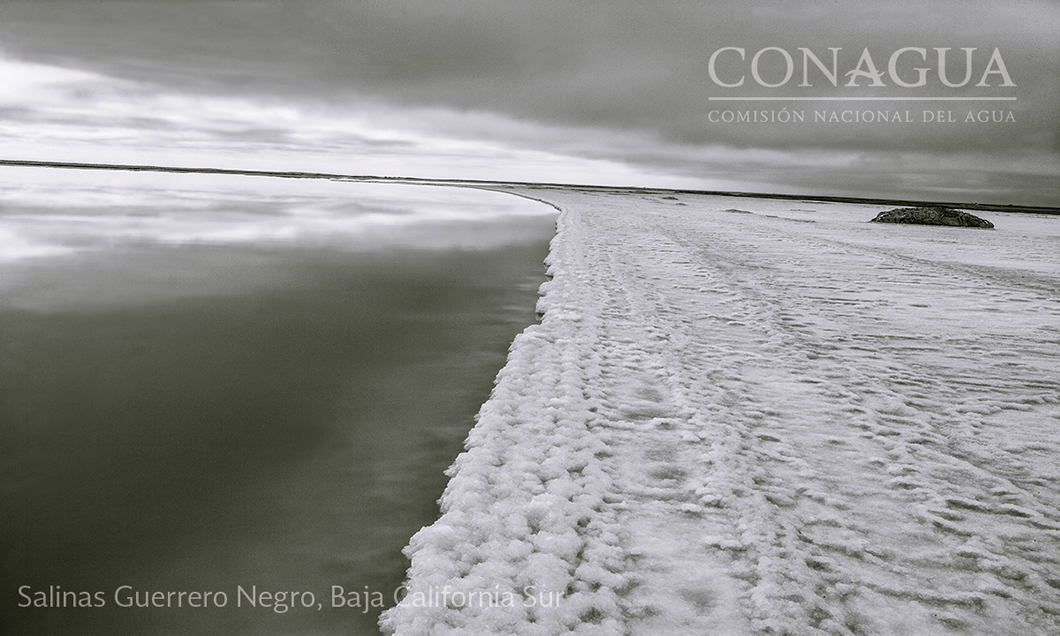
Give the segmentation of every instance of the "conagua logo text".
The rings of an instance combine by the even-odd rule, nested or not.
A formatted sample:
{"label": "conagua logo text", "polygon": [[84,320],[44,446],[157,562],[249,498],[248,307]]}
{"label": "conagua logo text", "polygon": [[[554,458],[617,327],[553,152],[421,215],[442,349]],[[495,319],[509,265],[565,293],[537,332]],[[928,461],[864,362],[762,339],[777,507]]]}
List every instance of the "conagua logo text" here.
{"label": "conagua logo text", "polygon": [[[883,87],[892,85],[905,88],[913,88],[933,84],[953,88],[965,87],[977,76],[979,80],[974,87],[1015,87],[999,49],[995,48],[989,56],[975,48],[963,48],[963,78],[959,71],[950,76],[951,67],[961,65],[947,62],[951,48],[936,48],[904,47],[891,52],[889,56],[875,58],[866,47],[856,59],[838,47],[829,47],[830,55],[823,55],[824,61],[809,48],[800,47],[794,55],[784,48],[772,46],[760,49],[748,58],[747,49],[739,47],[722,47],[713,52],[708,63],[708,72],[712,81],[720,87],[733,88],[744,86],[748,73],[755,83],[766,88],[777,88],[789,85],[796,77],[796,67],[801,71],[799,87],[810,87],[827,83],[834,87],[851,87]],[[876,63],[876,59],[886,59],[885,73]],[[906,68],[909,63],[928,65]],[[795,62],[801,56],[801,65]]]}

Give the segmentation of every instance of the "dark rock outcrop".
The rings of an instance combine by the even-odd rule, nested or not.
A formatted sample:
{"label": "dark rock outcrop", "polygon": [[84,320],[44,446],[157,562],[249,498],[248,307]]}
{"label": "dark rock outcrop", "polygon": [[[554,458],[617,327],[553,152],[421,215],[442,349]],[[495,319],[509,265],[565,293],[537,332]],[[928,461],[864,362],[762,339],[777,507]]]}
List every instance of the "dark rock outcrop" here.
{"label": "dark rock outcrop", "polygon": [[995,228],[991,222],[966,212],[943,207],[914,207],[893,209],[879,213],[871,222],[955,226],[962,227]]}

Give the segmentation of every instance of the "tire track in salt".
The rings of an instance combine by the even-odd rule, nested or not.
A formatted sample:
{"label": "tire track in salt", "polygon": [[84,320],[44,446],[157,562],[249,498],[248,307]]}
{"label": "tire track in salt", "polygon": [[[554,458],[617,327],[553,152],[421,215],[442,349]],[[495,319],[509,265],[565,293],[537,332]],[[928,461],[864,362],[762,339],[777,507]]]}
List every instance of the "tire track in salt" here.
{"label": "tire track in salt", "polygon": [[[904,616],[910,629],[970,629],[993,625],[986,633],[1009,633],[1014,624],[1039,634],[1057,625],[1050,592],[1056,582],[1056,565],[1045,548],[1029,549],[1021,533],[1056,542],[1054,510],[1028,499],[1021,487],[947,448],[947,404],[960,396],[942,382],[908,364],[904,348],[865,350],[816,334],[823,326],[842,336],[851,316],[830,313],[831,326],[805,308],[798,280],[769,262],[785,254],[761,254],[790,239],[790,229],[738,222],[738,232],[721,225],[681,224],[645,205],[637,210],[594,203],[580,212],[599,223],[587,235],[625,239],[589,249],[611,256],[595,283],[614,297],[605,320],[615,362],[605,374],[612,383],[611,445],[639,458],[644,470],[629,471],[630,461],[616,461],[616,477],[636,503],[624,521],[632,530],[631,551],[646,579],[630,599],[633,632],[682,625],[691,632],[703,625],[749,621],[754,630],[777,633],[888,633],[899,628],[874,618]],[[680,572],[725,571],[699,588],[666,585]],[[689,548],[690,526],[706,536],[697,550]],[[839,245],[838,260],[847,263],[858,248]],[[670,560],[637,543],[669,546]],[[800,235],[796,253],[822,244]],[[740,590],[738,604],[717,590]],[[673,562],[674,549],[685,554],[679,565]],[[759,251],[750,258],[740,247]]]}

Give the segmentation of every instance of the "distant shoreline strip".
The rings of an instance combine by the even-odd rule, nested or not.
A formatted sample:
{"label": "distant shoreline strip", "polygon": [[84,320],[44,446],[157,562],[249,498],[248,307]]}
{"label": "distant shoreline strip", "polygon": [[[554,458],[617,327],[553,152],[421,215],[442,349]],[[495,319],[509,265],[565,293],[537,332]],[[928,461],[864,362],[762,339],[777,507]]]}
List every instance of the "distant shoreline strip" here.
{"label": "distant shoreline strip", "polygon": [[939,206],[968,210],[985,210],[1021,213],[1039,213],[1060,215],[1060,207],[985,203],[823,195],[722,191],[681,188],[663,188],[639,186],[626,186],[468,179],[458,179],[365,175],[349,175],[313,172],[249,170],[220,168],[166,166],[131,164],[115,164],[29,160],[0,159],[0,166],[166,173],[228,175],[297,179],[312,179],[367,183],[395,183],[493,189],[497,187],[522,187],[540,189],[565,189],[646,194],[687,194],[740,197],[746,198],[821,202],[828,203],[848,203],[862,205],[887,205],[893,207],[912,207]]}
{"label": "distant shoreline strip", "polygon": [[855,97],[801,97],[797,96],[779,97],[737,97],[718,96],[714,97],[708,97],[708,101],[1017,101],[1017,97],[869,97],[865,96]]}

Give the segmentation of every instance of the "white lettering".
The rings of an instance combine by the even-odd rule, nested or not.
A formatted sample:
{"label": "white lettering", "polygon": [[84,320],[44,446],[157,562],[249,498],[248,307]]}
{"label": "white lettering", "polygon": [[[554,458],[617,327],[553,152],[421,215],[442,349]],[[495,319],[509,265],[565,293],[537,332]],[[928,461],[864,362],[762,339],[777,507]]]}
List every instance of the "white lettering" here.
{"label": "white lettering", "polygon": [[808,48],[803,47],[799,49],[803,54],[803,82],[798,86],[805,87],[813,86],[809,83],[808,76],[808,69],[807,60],[812,61],[825,76],[833,86],[838,86],[838,54],[841,48],[828,48],[832,53],[832,65],[831,72],[827,69],[818,57]]}
{"label": "white lettering", "polygon": [[995,48],[982,77],[980,81],[976,86],[979,87],[988,87],[987,76],[994,74],[1000,74],[1003,80],[1000,86],[1005,87],[1012,87],[1016,86],[1012,81],[998,49]]}
{"label": "white lettering", "polygon": [[[872,59],[867,47],[863,52],[855,69],[845,74],[851,78],[845,86],[850,87],[858,87],[857,79],[863,77],[871,79],[873,87],[885,86],[881,79],[882,73],[878,71]],[[862,69],[863,66],[867,66],[867,69]]]}
{"label": "white lettering", "polygon": [[[781,48],[777,47],[766,47],[757,52],[752,59],[751,67],[752,75],[757,83],[762,86],[769,88],[774,88],[782,86],[790,80],[794,71],[794,64],[792,58],[788,52]],[[760,74],[759,67],[759,61],[761,57],[767,51],[777,51],[784,57],[786,66],[785,74],[783,80],[777,83],[768,83],[763,80]]]}
{"label": "white lettering", "polygon": [[908,51],[918,52],[922,60],[927,61],[927,53],[926,49],[915,47],[905,47],[895,51],[891,56],[888,65],[888,69],[891,80],[899,86],[911,88],[923,86],[927,84],[927,75],[930,68],[924,67],[917,67],[913,69],[918,73],[918,78],[916,82],[912,83],[905,82],[898,76],[897,67],[898,59],[900,55]]}
{"label": "white lettering", "polygon": [[734,47],[724,47],[715,51],[711,56],[708,63],[708,72],[712,80],[719,86],[730,88],[742,86],[745,78],[742,75],[737,83],[724,83],[718,77],[716,71],[716,62],[718,57],[722,52],[731,50],[739,53],[741,60],[745,60],[745,49]]}
{"label": "white lettering", "polygon": [[953,88],[963,87],[970,81],[972,73],[972,55],[976,48],[962,48],[961,50],[965,51],[965,78],[959,83],[952,83],[947,79],[946,62],[946,52],[950,49],[946,48],[934,48],[938,55],[938,75],[940,80],[945,86]]}

